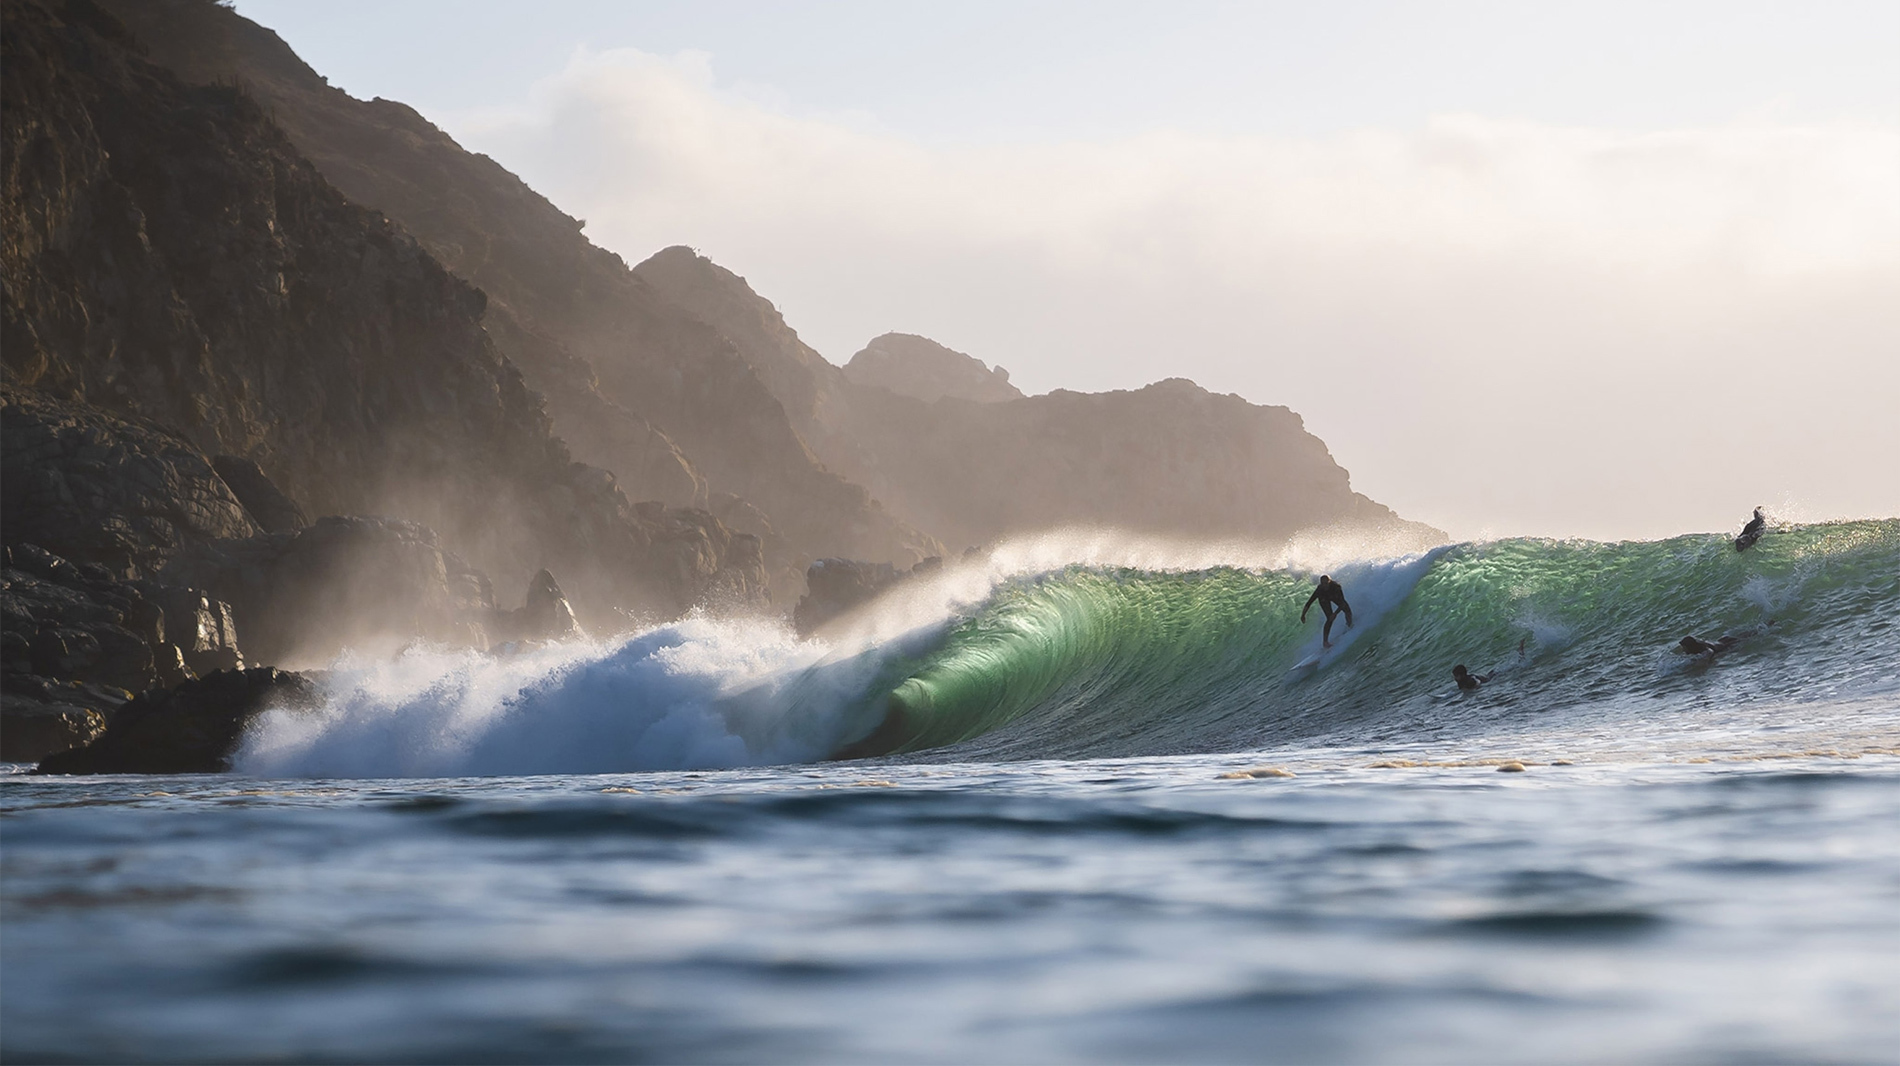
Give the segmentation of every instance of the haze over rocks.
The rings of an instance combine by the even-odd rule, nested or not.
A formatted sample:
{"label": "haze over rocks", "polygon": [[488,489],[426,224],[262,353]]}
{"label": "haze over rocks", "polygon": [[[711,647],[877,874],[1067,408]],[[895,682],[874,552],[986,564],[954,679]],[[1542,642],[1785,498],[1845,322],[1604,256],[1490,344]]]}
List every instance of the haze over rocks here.
{"label": "haze over rocks", "polygon": [[9,759],[87,742],[134,693],[237,667],[321,663],[348,647],[393,651],[415,640],[481,648],[626,630],[698,610],[788,613],[813,573],[862,576],[812,591],[828,618],[954,549],[1059,525],[1113,525],[1147,533],[1275,539],[1312,526],[1350,524],[1434,537],[1359,494],[1297,415],[1172,380],[1127,393],[1022,395],[1000,369],[916,335],[884,334],[842,368],[817,353],[745,279],[686,247],[665,248],[633,269],[490,158],[467,152],[410,107],[334,90],[270,32],[210,0],[5,0],[2,245],[5,486],[7,731]]}

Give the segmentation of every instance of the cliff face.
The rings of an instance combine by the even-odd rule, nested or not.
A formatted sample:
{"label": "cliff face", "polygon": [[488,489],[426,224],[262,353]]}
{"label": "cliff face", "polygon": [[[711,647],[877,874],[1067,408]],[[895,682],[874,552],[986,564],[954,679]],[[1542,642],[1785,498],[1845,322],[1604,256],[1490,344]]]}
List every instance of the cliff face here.
{"label": "cliff face", "polygon": [[784,550],[773,565],[794,576],[819,554],[843,554],[908,562],[940,550],[935,541],[889,516],[864,489],[822,467],[776,393],[725,336],[658,294],[616,256],[592,245],[571,219],[486,156],[469,153],[410,108],[387,100],[359,101],[329,86],[270,32],[207,0],[108,0],[162,63],[196,84],[237,80],[266,105],[297,147],[351,200],[388,213],[450,270],[487,292],[486,323],[503,350],[548,399],[557,430],[586,459],[614,471],[634,495],[676,503],[722,501],[721,511]]}
{"label": "cliff face", "polygon": [[[248,92],[226,85],[188,85],[141,57],[134,36],[89,0],[8,0],[5,9],[0,227],[5,379],[89,419],[93,410],[162,426],[204,455],[225,454],[252,460],[308,514],[379,512],[424,523],[508,589],[549,565],[582,591],[576,603],[604,620],[628,604],[670,614],[714,592],[753,594],[762,578],[755,544],[738,543],[713,517],[637,513],[607,472],[574,464],[534,394],[483,331],[484,295],[447,271],[394,222],[345,198],[303,157]],[[28,536],[8,507],[7,541]],[[695,563],[682,572],[682,536]]]}

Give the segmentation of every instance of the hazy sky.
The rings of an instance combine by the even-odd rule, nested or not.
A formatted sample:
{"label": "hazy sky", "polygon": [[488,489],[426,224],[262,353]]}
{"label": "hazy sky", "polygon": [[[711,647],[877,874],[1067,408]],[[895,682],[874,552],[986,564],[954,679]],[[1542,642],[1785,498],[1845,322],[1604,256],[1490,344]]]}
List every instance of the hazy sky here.
{"label": "hazy sky", "polygon": [[1900,37],[1900,4],[787,4],[238,0],[239,11],[277,30],[314,66],[352,94],[402,99],[590,224],[588,234],[634,263],[666,244],[688,243],[748,278],[820,352],[839,363],[886,329],[921,333],[1008,369],[1024,390],[1123,388],[1174,375],[1301,412],[1366,494],[1457,534],[1652,535],[1736,525],[1757,502],[1795,518],[1900,513]]}

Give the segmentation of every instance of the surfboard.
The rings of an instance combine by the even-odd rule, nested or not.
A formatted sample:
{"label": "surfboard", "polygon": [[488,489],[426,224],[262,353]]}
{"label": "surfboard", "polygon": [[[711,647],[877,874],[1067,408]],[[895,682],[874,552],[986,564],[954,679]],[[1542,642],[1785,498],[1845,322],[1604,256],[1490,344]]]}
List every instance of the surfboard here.
{"label": "surfboard", "polygon": [[1284,676],[1290,680],[1314,672],[1325,656],[1329,653],[1327,649],[1309,655],[1302,659],[1287,670]]}

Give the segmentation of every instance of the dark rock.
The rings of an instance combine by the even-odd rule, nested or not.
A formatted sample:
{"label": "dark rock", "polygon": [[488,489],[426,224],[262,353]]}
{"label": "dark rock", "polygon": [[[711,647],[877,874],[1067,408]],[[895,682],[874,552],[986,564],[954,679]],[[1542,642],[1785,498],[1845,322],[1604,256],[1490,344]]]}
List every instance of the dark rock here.
{"label": "dark rock", "polygon": [[195,674],[242,668],[245,660],[238,646],[236,623],[229,603],[208,596],[199,589],[176,586],[160,586],[153,593],[160,605],[165,623],[164,631],[166,651],[155,653],[155,659],[165,659],[169,670],[172,656]]}
{"label": "dark rock", "polygon": [[105,730],[111,714],[124,704],[131,694],[106,686],[59,680],[33,675],[7,674],[0,682],[0,762],[36,762],[52,754],[90,743]]}
{"label": "dark rock", "polygon": [[164,774],[226,772],[244,734],[259,714],[271,709],[312,710],[322,705],[319,688],[303,675],[268,668],[222,672],[182,684],[174,689],[147,692],[121,707],[106,730],[88,745],[46,757],[35,772],[45,774],[151,773]]}
{"label": "dark rock", "polygon": [[176,684],[191,677],[176,647],[166,640],[166,613],[158,598],[171,593],[145,582],[118,581],[104,566],[76,565],[33,544],[10,545],[5,556],[14,564],[0,574],[0,747],[9,761],[27,761],[89,740],[132,693],[154,686]]}
{"label": "dark rock", "polygon": [[913,578],[941,571],[941,557],[929,557],[908,570],[898,569],[886,563],[872,563],[842,559],[823,559],[814,563],[807,572],[807,594],[798,601],[793,614],[794,627],[801,636],[807,636],[831,621],[856,609],[895,587]]}
{"label": "dark rock", "polygon": [[493,654],[515,653],[539,646],[550,640],[559,640],[581,635],[581,629],[564,594],[550,571],[544,569],[530,582],[524,607],[495,613],[490,627],[499,641],[489,649]]}
{"label": "dark rock", "polygon": [[[6,673],[27,673],[58,679],[99,681],[120,688],[139,690],[153,682],[150,631],[155,628],[156,609],[134,588],[57,560],[60,565],[43,567],[37,572],[24,569],[6,570],[0,584],[0,625],[5,631]],[[15,559],[33,563],[34,553],[18,551]]]}
{"label": "dark rock", "polygon": [[212,460],[214,469],[230,488],[257,526],[266,532],[296,532],[310,524],[302,509],[273,483],[253,460],[229,455],[219,455]]}
{"label": "dark rock", "polygon": [[543,568],[530,583],[523,612],[524,622],[533,630],[530,639],[557,639],[574,634],[579,628],[569,603],[552,574]]}
{"label": "dark rock", "polygon": [[[7,544],[32,543],[68,561],[101,565],[118,578],[153,572],[177,552],[222,538],[247,536],[257,531],[238,502],[204,457],[179,438],[151,424],[7,386],[0,387],[0,524]],[[38,564],[22,560],[17,564],[33,572]]]}

